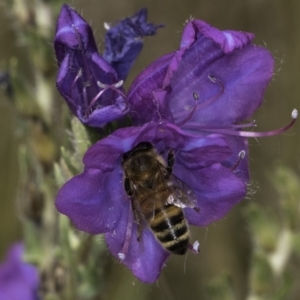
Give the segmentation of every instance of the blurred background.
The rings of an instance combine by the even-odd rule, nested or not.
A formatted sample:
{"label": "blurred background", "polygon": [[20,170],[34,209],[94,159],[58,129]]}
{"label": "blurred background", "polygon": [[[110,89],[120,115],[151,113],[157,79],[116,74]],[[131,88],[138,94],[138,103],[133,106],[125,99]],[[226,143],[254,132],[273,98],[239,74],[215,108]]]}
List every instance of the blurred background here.
{"label": "blurred background", "polygon": [[[256,131],[265,131],[278,128],[290,122],[291,111],[295,108],[300,109],[300,70],[300,2],[296,0],[287,1],[283,0],[197,0],[151,0],[78,0],[65,2],[71,5],[91,23],[99,46],[99,51],[103,51],[104,37],[103,21],[110,22],[132,15],[143,7],[148,7],[148,20],[156,24],[165,24],[164,28],[159,30],[157,36],[146,38],[143,50],[136,62],[126,83],[127,88],[136,75],[145,67],[155,59],[178,48],[184,22],[191,17],[204,20],[219,29],[231,29],[252,32],[256,35],[254,43],[268,48],[274,56],[276,64],[274,77],[266,93],[264,103],[254,117],[258,125]],[[221,298],[207,298],[205,286],[221,275],[234,287],[234,297],[239,300],[246,299],[249,289],[249,270],[251,266],[252,241],[245,212],[245,208],[251,203],[257,203],[263,208],[277,207],[278,193],[272,181],[272,175],[277,164],[291,168],[299,176],[300,139],[298,134],[300,125],[298,121],[292,129],[280,136],[250,140],[251,189],[253,193],[238,205],[222,220],[203,228],[192,228],[193,239],[200,241],[201,253],[196,256],[190,253],[185,257],[171,257],[156,284],[149,286],[141,283],[124,267],[112,259],[108,252],[102,257],[107,261],[102,299],[185,299],[223,299]],[[17,147],[20,140],[19,115],[15,113],[9,97],[0,96],[0,103],[0,223],[0,258],[2,258],[8,246],[23,235],[16,201],[20,170]],[[31,58],[36,55],[35,51],[28,51],[27,45],[20,38],[16,24],[7,10],[8,1],[0,0],[0,70],[4,71],[12,64],[18,64],[18,69],[28,82],[36,80]],[[24,0],[24,3],[44,2],[50,5],[53,2],[53,11],[50,19],[53,24],[51,36],[43,46],[52,53],[52,60],[48,71],[55,87],[55,78],[56,64],[52,47],[55,23],[62,1],[37,1]],[[64,102],[56,92],[54,106]],[[280,299],[298,299],[295,290],[289,297]],[[61,128],[60,139],[68,138],[63,128]]]}

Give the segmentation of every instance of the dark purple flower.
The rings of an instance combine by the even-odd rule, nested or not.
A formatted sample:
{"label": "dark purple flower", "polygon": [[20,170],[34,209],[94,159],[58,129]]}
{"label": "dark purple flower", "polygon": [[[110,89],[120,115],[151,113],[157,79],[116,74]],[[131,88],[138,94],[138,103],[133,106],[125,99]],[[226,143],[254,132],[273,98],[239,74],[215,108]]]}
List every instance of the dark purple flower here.
{"label": "dark purple flower", "polygon": [[22,244],[15,244],[10,250],[4,262],[0,266],[0,299],[3,300],[39,300],[38,294],[39,278],[37,269],[33,266],[23,261],[23,257],[24,249]]}
{"label": "dark purple flower", "polygon": [[96,127],[101,127],[111,121],[124,117],[128,112],[128,106],[122,85],[125,78],[131,66],[138,55],[142,47],[142,36],[154,34],[158,27],[146,22],[146,11],[142,10],[136,15],[122,21],[115,27],[111,27],[108,31],[106,37],[106,50],[103,58],[98,52],[91,28],[87,22],[74,10],[67,5],[63,5],[58,19],[54,44],[55,51],[59,68],[57,79],[57,88],[66,101],[72,112],[85,124]]}
{"label": "dark purple flower", "polygon": [[143,37],[146,36],[154,35],[158,28],[162,27],[162,25],[155,25],[151,23],[147,23],[147,9],[142,9],[132,17],[123,19],[117,24],[113,26],[109,24],[105,24],[108,30],[105,37],[105,51],[103,55],[104,59],[116,70],[119,79],[125,80],[132,65],[142,49],[143,45]]}
{"label": "dark purple flower", "polygon": [[241,132],[243,128],[255,126],[254,121],[247,124],[240,125],[241,122],[251,117],[255,111],[262,103],[264,92],[272,76],[274,62],[272,56],[266,49],[252,44],[254,35],[250,33],[227,30],[221,31],[200,20],[191,20],[185,27],[182,37],[180,47],[177,51],[164,56],[155,61],[143,71],[139,75],[133,83],[128,93],[128,101],[131,106],[131,116],[135,125],[141,125],[147,122],[166,120],[175,124],[185,131],[192,133],[220,133],[226,135],[227,142],[232,150],[232,155],[223,162],[223,166],[231,166],[241,154],[245,157],[237,166],[236,171],[246,182],[249,178],[248,169],[248,146],[246,137],[256,137],[277,134],[283,130],[265,133]]}
{"label": "dark purple flower", "polygon": [[97,52],[96,44],[90,27],[83,18],[67,5],[63,5],[58,20],[54,44],[59,69],[57,79],[57,88],[65,99],[72,112],[85,124],[92,126],[99,127],[103,126],[107,123],[122,117],[128,112],[128,107],[123,93],[122,82],[118,78],[116,73],[112,66]]}
{"label": "dark purple flower", "polygon": [[109,249],[114,256],[118,258],[141,280],[147,283],[152,283],[157,279],[164,264],[169,254],[156,239],[152,231],[148,228],[144,228],[140,241],[137,240],[137,226],[134,220],[131,201],[124,188],[124,173],[122,167],[123,156],[141,142],[149,142],[163,158],[167,159],[168,152],[171,148],[176,154],[172,173],[190,187],[196,196],[199,213],[192,208],[183,208],[186,217],[190,225],[204,226],[223,217],[232,207],[246,195],[246,184],[230,169],[222,166],[222,162],[231,155],[231,151],[222,136],[214,134],[205,136],[193,135],[183,131],[173,124],[150,122],[141,127],[129,127],[117,130],[112,134],[93,145],[87,152],[84,157],[85,168],[83,173],[73,178],[64,185],[59,192],[56,199],[56,205],[58,210],[69,217],[78,229],[94,234],[105,233],[105,238]]}

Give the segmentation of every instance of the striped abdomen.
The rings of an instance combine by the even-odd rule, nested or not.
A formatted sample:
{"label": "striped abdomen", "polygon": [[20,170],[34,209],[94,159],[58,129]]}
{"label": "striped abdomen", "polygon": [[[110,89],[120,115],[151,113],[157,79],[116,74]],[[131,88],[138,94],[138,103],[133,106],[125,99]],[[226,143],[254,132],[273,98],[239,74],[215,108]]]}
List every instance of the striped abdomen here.
{"label": "striped abdomen", "polygon": [[154,214],[154,218],[150,222],[150,226],[159,241],[160,241],[164,248],[173,253],[181,255],[185,254],[188,248],[189,238],[189,233],[184,215],[182,209],[176,206],[172,205],[165,205],[156,210]]}

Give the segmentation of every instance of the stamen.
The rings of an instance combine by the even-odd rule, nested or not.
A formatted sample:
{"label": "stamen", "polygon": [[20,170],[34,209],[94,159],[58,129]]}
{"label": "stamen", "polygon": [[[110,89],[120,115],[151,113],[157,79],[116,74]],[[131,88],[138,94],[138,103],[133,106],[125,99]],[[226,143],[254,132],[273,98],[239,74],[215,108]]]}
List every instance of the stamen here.
{"label": "stamen", "polygon": [[247,151],[244,150],[240,151],[238,155],[238,159],[234,165],[232,166],[230,170],[233,171],[237,168],[241,161],[241,160],[245,158],[246,152]]}
{"label": "stamen", "polygon": [[252,122],[244,124],[236,124],[228,126],[222,126],[224,127],[219,126],[213,127],[215,126],[204,126],[197,124],[199,123],[193,122],[189,122],[188,127],[189,129],[193,129],[198,130],[196,129],[207,130],[212,130],[227,129],[229,130],[234,129],[238,129],[251,127],[255,127],[257,126],[256,121],[252,121]]}
{"label": "stamen", "polygon": [[211,74],[208,75],[209,81],[210,79],[213,83],[217,82],[217,81],[216,77]]}
{"label": "stamen", "polygon": [[194,245],[188,244],[189,251],[190,249],[194,254],[198,254],[200,251],[200,243],[197,241],[196,241],[192,244]]}
{"label": "stamen", "polygon": [[238,156],[240,159],[244,159],[246,154],[246,152],[247,151],[244,150],[240,151],[240,152]]}
{"label": "stamen", "polygon": [[193,92],[193,96],[194,100],[197,100],[195,101],[199,100],[199,95],[195,92]]}
{"label": "stamen", "polygon": [[91,103],[88,106],[85,113],[85,117],[89,117],[88,116],[93,106],[100,97],[105,91],[106,90],[102,90],[92,99]]}
{"label": "stamen", "polygon": [[122,80],[120,80],[120,81],[114,84],[110,85],[105,84],[100,82],[101,81],[97,81],[97,85],[101,88],[105,89],[106,88],[119,88],[123,85],[124,81]]}
{"label": "stamen", "polygon": [[90,111],[99,98],[108,90],[112,90],[114,91],[123,97],[126,98],[126,95],[121,91],[118,89],[123,85],[124,81],[122,80],[120,80],[120,81],[114,84],[110,85],[105,84],[100,82],[101,81],[97,81],[97,85],[102,89],[92,100],[88,106],[86,110],[85,117],[87,117]]}
{"label": "stamen", "polygon": [[119,254],[118,252],[118,258],[122,261],[125,259],[126,255],[124,253],[120,252]]}
{"label": "stamen", "polygon": [[86,84],[83,88],[83,92],[82,92],[84,104],[85,107],[88,106],[88,98]]}
{"label": "stamen", "polygon": [[[186,129],[199,130],[216,133],[225,134],[234,136],[249,137],[265,137],[277,135],[286,131],[294,125],[298,116],[298,112],[295,108],[291,114],[292,120],[290,123],[283,127],[279,129],[271,131],[263,132],[251,132],[235,130],[234,129],[249,127],[249,125],[253,123],[238,125],[234,125],[230,127],[211,127],[198,125],[194,122],[189,123],[186,127]],[[253,126],[257,126],[254,123]]]}
{"label": "stamen", "polygon": [[215,96],[204,102],[198,105],[197,110],[202,109],[207,106],[214,102],[216,100],[223,94],[225,89],[224,86],[224,85],[221,80],[218,79],[214,76],[210,74],[211,75],[208,75],[209,80],[214,83],[218,83],[220,88],[220,91]]}
{"label": "stamen", "polygon": [[[184,120],[177,124],[177,126],[180,126],[184,125],[187,121],[191,119],[195,112],[197,108],[197,104],[195,104],[195,105],[191,111],[188,115]],[[195,92],[193,92],[193,97],[196,102],[197,103],[199,99],[199,95]]]}
{"label": "stamen", "polygon": [[80,68],[77,73],[77,74],[72,83],[68,91],[68,94],[70,94],[70,92],[74,87],[78,80],[82,75],[82,69]]}
{"label": "stamen", "polygon": [[118,253],[118,255],[119,259],[123,261],[126,257],[126,255],[128,251],[130,241],[132,233],[132,223],[130,222],[128,222],[126,230],[125,239],[125,241],[121,252]]}
{"label": "stamen", "polygon": [[255,120],[253,120],[253,121],[249,123],[243,124],[232,125],[231,128],[235,128],[237,129],[241,128],[256,127],[257,125]]}
{"label": "stamen", "polygon": [[[224,92],[224,85],[221,80],[218,79],[214,76],[210,74],[208,77],[209,80],[214,83],[218,83],[220,87],[220,91],[214,96],[211,98],[205,101],[200,104],[196,104],[196,106],[194,106],[192,110],[188,115],[188,116],[184,118],[184,120],[177,124],[175,125],[180,126],[181,126],[188,122],[188,120],[190,120],[196,111],[202,109],[216,101]],[[174,116],[175,119],[179,119],[185,115],[186,113],[185,111],[174,115]],[[193,92],[193,96],[194,100],[198,101],[199,99],[199,95],[195,92]]]}
{"label": "stamen", "polygon": [[128,217],[127,226],[125,234],[125,240],[123,246],[122,251],[118,253],[118,257],[122,262],[126,257],[126,255],[128,251],[133,229],[133,213],[132,209],[129,209]]}

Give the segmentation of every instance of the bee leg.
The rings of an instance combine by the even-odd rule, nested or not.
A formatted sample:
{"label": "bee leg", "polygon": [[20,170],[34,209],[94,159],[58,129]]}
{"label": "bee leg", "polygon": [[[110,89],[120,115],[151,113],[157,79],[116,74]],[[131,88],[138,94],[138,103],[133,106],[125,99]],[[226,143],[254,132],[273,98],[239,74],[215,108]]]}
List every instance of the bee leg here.
{"label": "bee leg", "polygon": [[192,208],[197,212],[201,211],[200,210],[200,209],[201,208],[197,207]]}
{"label": "bee leg", "polygon": [[168,153],[167,162],[167,170],[170,175],[172,172],[172,168],[174,164],[175,158],[174,153],[172,149],[170,149]]}
{"label": "bee leg", "polygon": [[238,166],[239,166],[240,162],[244,159],[246,154],[245,150],[241,150],[238,155],[238,158],[234,165],[232,166],[230,170],[233,171],[235,171]]}

